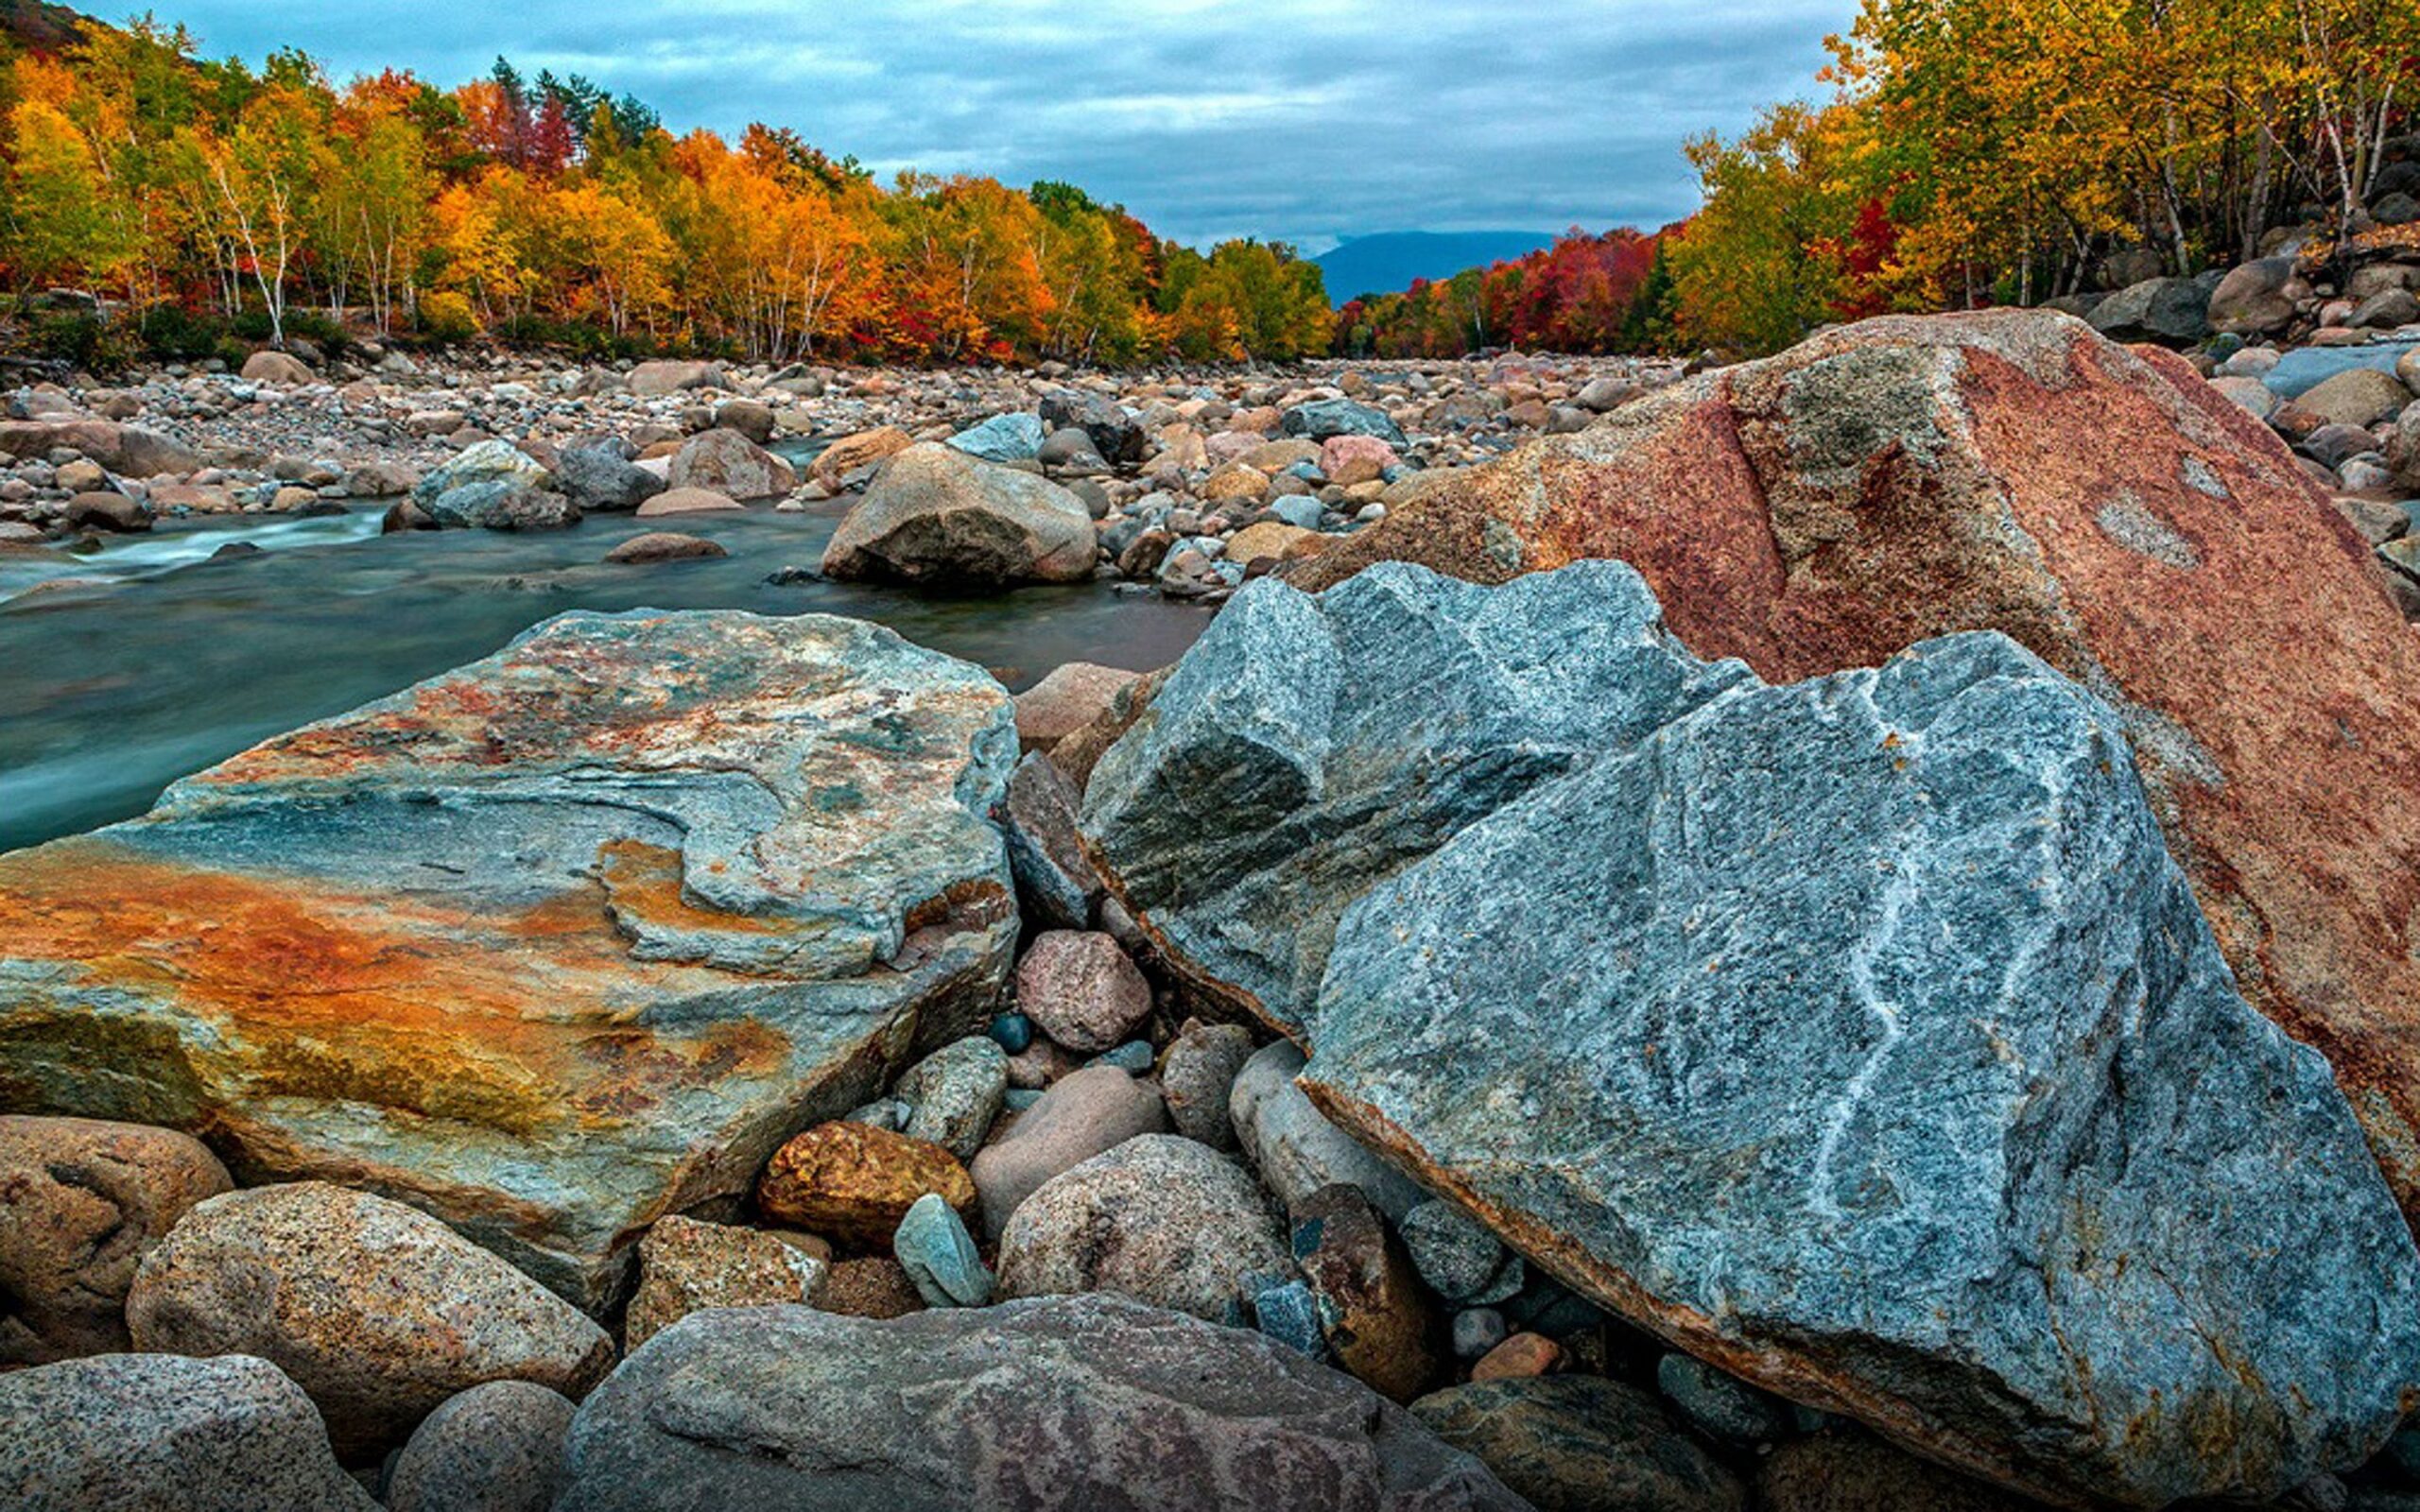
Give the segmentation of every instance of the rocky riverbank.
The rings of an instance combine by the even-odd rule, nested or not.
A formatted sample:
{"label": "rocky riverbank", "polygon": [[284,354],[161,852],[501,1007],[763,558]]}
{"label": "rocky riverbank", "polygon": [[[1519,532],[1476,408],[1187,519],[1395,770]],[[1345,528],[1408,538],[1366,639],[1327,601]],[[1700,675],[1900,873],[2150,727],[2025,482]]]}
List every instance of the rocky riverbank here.
{"label": "rocky riverbank", "polygon": [[[714,363],[657,361],[603,369],[511,358],[426,363],[373,350],[315,369],[288,353],[259,352],[237,373],[168,370],[122,387],[42,385],[16,391],[0,437],[0,545],[33,551],[191,512],[307,512],[404,495],[393,527],[550,528],[596,512],[670,516],[763,507],[793,511],[866,494],[892,456],[920,442],[977,462],[939,480],[912,460],[831,565],[838,576],[954,586],[1102,576],[1213,602],[1233,591],[1254,561],[1275,562],[1384,515],[1388,500],[1422,473],[1487,459],[1539,433],[1572,429],[1678,372],[1676,364],[1597,358],[1413,364],[1375,373],[1331,364],[1261,376],[1230,369],[1119,373],[736,369]],[[1039,512],[1059,517],[1046,543],[1015,538]]]}
{"label": "rocky riverbank", "polygon": [[[464,436],[398,511],[523,529],[618,488],[646,504],[717,486],[834,495],[825,574],[910,587],[1079,578],[1157,533],[1161,589],[1233,596],[1179,662],[1148,676],[1074,662],[1014,697],[983,671],[850,618],[697,612],[559,615],[493,656],[264,745],[179,784],[146,817],[0,857],[0,1495],[26,1507],[676,1508],[705,1505],[1826,1509],[2221,1504],[2397,1512],[2420,1504],[2420,1107],[2411,1100],[2419,653],[2351,481],[2172,351],[2118,345],[2064,313],[1865,321],[1762,362],[1567,397],[1632,376],[1335,371],[1116,404],[1061,380],[787,458],[692,388],[603,402],[698,408],[678,438],[546,448]],[[1175,522],[1248,470],[1256,509],[1319,508],[1315,548],[1243,546],[1258,512]],[[1495,383],[1539,390],[1464,427],[1426,420]],[[2411,396],[2365,434],[2398,467]]]}

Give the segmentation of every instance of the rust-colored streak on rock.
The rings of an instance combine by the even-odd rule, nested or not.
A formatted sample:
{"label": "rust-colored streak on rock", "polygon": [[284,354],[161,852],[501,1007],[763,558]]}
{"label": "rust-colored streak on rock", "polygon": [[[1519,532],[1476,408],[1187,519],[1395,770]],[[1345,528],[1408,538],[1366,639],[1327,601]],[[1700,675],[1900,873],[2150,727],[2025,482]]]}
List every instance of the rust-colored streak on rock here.
{"label": "rust-colored streak on rock", "polygon": [[[663,1087],[774,1064],[786,1047],[779,1034],[752,1022],[715,1025],[692,1042],[669,1046],[645,1028],[615,1023],[614,1001],[635,975],[674,984],[683,969],[631,961],[591,892],[563,894],[527,911],[473,922],[388,895],[354,894],[293,877],[262,877],[168,865],[97,838],[51,847],[40,868],[0,859],[0,933],[18,960],[61,962],[89,986],[173,996],[230,1043],[193,1055],[233,1055],[235,1041],[249,1048],[247,1078],[264,1094],[355,1101],[521,1132],[642,1111]],[[546,938],[546,971],[532,971],[527,937]],[[599,1082],[599,1062],[618,1073]]]}
{"label": "rust-colored streak on rock", "polygon": [[1377,559],[1406,558],[1482,582],[1596,556],[1631,561],[1659,594],[1669,628],[1701,656],[1738,656],[1773,682],[1877,663],[1921,639],[1964,629],[1999,629],[2125,709],[2139,765],[2169,839],[2247,996],[2277,1023],[2329,1057],[2408,1214],[2420,1214],[2420,964],[2411,954],[2420,885],[2420,727],[2411,716],[2420,644],[2379,588],[2365,549],[2268,428],[2214,392],[2172,353],[2115,346],[2079,322],[2036,311],[1879,319],[1823,335],[1781,356],[1703,375],[1434,488],[1335,551],[1288,569],[1289,579],[1316,591]]}

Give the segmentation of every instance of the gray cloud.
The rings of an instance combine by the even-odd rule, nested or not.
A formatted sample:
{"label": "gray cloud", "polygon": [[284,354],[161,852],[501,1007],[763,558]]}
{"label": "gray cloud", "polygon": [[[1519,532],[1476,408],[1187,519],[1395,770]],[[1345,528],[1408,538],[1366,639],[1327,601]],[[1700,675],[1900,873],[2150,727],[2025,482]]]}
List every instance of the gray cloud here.
{"label": "gray cloud", "polygon": [[302,45],[341,77],[393,64],[447,86],[483,72],[500,51],[526,71],[576,72],[649,100],[676,129],[700,124],[733,137],[752,119],[794,127],[818,145],[879,167],[991,173],[1012,184],[1063,178],[1128,207],[1162,233],[1197,243],[1239,233],[1288,239],[1316,249],[1336,237],[1371,232],[1660,224],[1688,212],[1696,194],[1679,145],[1703,129],[1737,130],[1765,102],[1812,94],[1824,34],[1847,25],[1854,0],[1764,0],[1728,7],[1681,0],[1128,0],[1116,5],[1045,0],[688,1],[676,5],[558,0],[440,9],[421,0],[190,0],[168,10],[193,26],[209,55],[258,59],[273,46]]}

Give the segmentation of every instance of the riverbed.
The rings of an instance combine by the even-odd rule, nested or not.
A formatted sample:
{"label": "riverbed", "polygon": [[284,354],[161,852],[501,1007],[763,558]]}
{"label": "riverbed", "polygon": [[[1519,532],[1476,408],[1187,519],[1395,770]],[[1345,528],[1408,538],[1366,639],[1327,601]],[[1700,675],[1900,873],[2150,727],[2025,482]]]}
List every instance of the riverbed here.
{"label": "riverbed", "polygon": [[[178,521],[60,559],[0,556],[0,850],[18,848],[143,813],[165,785],[278,732],[346,710],[493,651],[534,624],[567,610],[740,609],[767,614],[834,613],[878,621],[917,643],[982,664],[1017,691],[1069,660],[1147,670],[1175,660],[1207,624],[1210,611],[1099,584],[959,597],[812,581],[769,582],[782,569],[813,569],[844,507],[838,504],[798,514],[762,508],[663,521],[596,515],[568,529],[517,534],[452,530],[380,537],[377,507],[315,518],[236,516]],[[625,567],[600,560],[621,540],[663,527],[714,539],[729,557]]]}

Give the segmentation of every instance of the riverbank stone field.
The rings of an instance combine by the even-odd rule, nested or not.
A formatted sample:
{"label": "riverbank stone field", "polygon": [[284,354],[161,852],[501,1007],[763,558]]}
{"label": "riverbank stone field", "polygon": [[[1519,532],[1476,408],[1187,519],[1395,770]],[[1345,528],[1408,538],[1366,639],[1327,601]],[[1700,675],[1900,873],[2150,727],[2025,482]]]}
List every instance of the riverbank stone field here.
{"label": "riverbank stone field", "polygon": [[[2420,1507],[2420,324],[2343,298],[2317,256],[2088,301],[1841,322],[1760,359],[1560,356],[920,369],[351,346],[17,384],[0,438],[0,1507],[666,1512],[688,1508],[2030,1509]],[[2420,287],[2420,252],[2388,239],[2360,249],[2362,286]]]}

